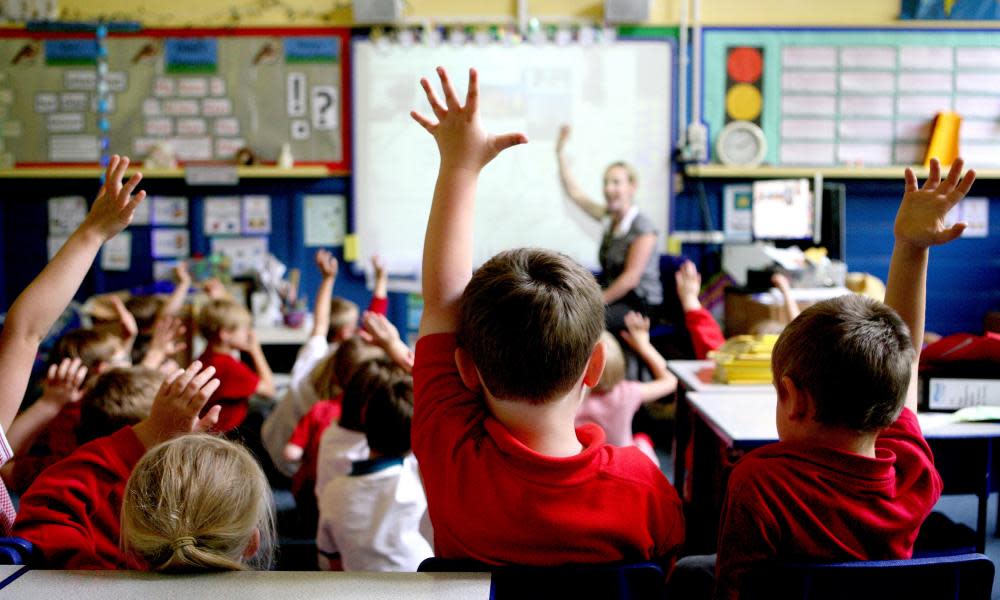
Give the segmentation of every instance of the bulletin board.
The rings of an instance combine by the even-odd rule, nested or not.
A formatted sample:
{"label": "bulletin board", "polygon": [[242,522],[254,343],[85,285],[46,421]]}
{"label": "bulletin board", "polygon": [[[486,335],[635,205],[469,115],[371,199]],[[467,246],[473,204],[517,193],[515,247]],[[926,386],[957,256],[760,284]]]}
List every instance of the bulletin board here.
{"label": "bulletin board", "polygon": [[529,246],[544,247],[564,252],[585,266],[596,268],[600,238],[606,225],[593,221],[567,198],[561,187],[555,149],[560,124],[569,123],[573,129],[566,153],[578,184],[596,201],[603,202],[603,172],[610,163],[623,159],[635,166],[640,180],[635,203],[653,222],[663,241],[668,228],[674,87],[674,46],[670,40],[627,40],[588,46],[545,44],[501,45],[382,46],[366,40],[355,40],[352,50],[354,129],[353,207],[358,259],[379,253],[393,274],[410,274],[418,281],[423,240],[438,168],[438,152],[433,138],[409,117],[411,109],[431,114],[418,78],[435,78],[436,65],[447,67],[457,91],[464,99],[470,66],[479,71],[481,109],[485,126],[492,132],[522,131],[530,143],[507,150],[485,168],[478,182],[475,223],[475,262],[477,266],[502,249]]}
{"label": "bulletin board", "polygon": [[709,28],[704,31],[704,115],[713,139],[729,120],[749,120],[759,123],[769,143],[765,162],[776,165],[829,166],[837,165],[878,166],[922,163],[933,119],[939,111],[955,111],[962,117],[961,152],[965,160],[982,167],[1000,167],[1000,41],[995,30],[775,29]]}
{"label": "bulletin board", "polygon": [[[157,145],[168,141],[181,162],[232,160],[239,149],[247,146],[264,161],[275,161],[283,143],[289,143],[296,162],[346,169],[349,163],[346,95],[349,30],[343,29],[295,29],[145,30],[135,33],[111,33],[107,39],[110,137],[109,151],[142,159]],[[92,34],[35,33],[22,30],[0,30],[0,158],[16,167],[97,163],[101,151],[96,109],[97,44]]]}

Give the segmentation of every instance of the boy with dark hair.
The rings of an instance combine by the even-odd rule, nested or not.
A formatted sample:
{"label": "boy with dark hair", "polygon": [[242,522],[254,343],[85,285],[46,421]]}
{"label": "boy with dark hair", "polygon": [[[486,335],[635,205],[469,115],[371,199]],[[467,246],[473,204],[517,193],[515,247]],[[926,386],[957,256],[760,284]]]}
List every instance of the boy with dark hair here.
{"label": "boy with dark hair", "polygon": [[592,275],[566,257],[546,250],[522,249],[500,253],[472,274],[474,200],[479,171],[503,150],[527,141],[523,134],[489,135],[479,121],[477,72],[470,70],[466,104],[462,107],[443,68],[438,69],[447,102],[442,105],[426,79],[420,80],[438,123],[414,112],[410,115],[437,140],[441,163],[425,238],[422,277],[424,306],[414,368],[413,448],[421,467],[434,534],[435,555],[447,558],[468,558],[492,564],[554,565],[671,558],[683,538],[683,518],[677,494],[657,468],[637,449],[610,447],[598,426],[574,427],[575,414],[587,389],[598,383],[606,358],[599,338],[605,319],[600,289]]}
{"label": "boy with dark hair", "polygon": [[82,445],[92,440],[112,434],[123,427],[136,424],[148,416],[157,390],[164,379],[164,375],[158,371],[143,367],[115,368],[100,375],[86,391],[81,400],[81,419],[76,431],[77,444]]}
{"label": "boy with dark hair", "polygon": [[957,158],[947,178],[941,181],[939,162],[932,160],[928,181],[919,190],[912,170],[906,169],[905,192],[894,226],[895,244],[890,265],[885,305],[853,294],[817,304],[802,312],[784,331],[774,349],[772,367],[778,395],[777,424],[781,441],[750,453],[733,469],[722,517],[717,566],[719,598],[738,598],[748,569],[768,561],[831,561],[910,558],[919,528],[941,494],[942,484],[916,418],[916,370],[924,329],[926,282],[929,247],[957,239],[966,225],[944,226],[945,214],[969,192],[976,175],[971,170],[961,179],[963,162]]}

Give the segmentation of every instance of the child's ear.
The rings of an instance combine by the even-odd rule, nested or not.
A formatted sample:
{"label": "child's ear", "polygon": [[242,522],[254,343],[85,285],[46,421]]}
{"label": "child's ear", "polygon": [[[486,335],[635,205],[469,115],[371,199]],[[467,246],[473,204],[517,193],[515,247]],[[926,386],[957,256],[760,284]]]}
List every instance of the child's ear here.
{"label": "child's ear", "polygon": [[464,385],[469,389],[473,391],[479,391],[481,387],[481,379],[477,368],[469,355],[464,349],[459,347],[455,351],[455,360],[459,373]]}
{"label": "child's ear", "polygon": [[812,399],[808,392],[798,386],[794,380],[787,376],[782,376],[780,380],[779,389],[779,400],[787,405],[788,410],[787,415],[790,420],[803,420],[811,416],[812,410]]}
{"label": "child's ear", "polygon": [[253,558],[257,553],[260,547],[261,535],[259,528],[255,528],[243,553],[243,558],[248,560]]}
{"label": "child's ear", "polygon": [[599,382],[606,364],[606,349],[604,343],[598,340],[593,349],[585,369],[583,382],[587,387],[594,388]]}

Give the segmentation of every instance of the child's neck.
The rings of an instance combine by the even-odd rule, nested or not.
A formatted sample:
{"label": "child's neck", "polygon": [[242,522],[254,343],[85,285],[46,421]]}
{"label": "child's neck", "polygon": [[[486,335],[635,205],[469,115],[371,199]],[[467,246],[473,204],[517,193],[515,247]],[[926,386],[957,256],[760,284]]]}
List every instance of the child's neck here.
{"label": "child's neck", "polygon": [[566,457],[575,455],[581,452],[583,448],[576,435],[575,428],[575,416],[581,400],[572,395],[576,394],[575,387],[573,392],[564,397],[541,404],[532,404],[521,401],[510,401],[493,398],[491,394],[487,394],[486,401],[494,417],[502,423],[514,437],[539,454],[555,457]]}
{"label": "child's neck", "polygon": [[876,458],[875,443],[878,436],[877,432],[869,433],[863,433],[844,427],[834,427],[815,423],[810,427],[786,436],[782,441],[800,441],[848,452],[871,458]]}
{"label": "child's neck", "polygon": [[232,354],[236,352],[236,348],[229,343],[219,340],[208,344],[208,349],[213,352],[219,354]]}

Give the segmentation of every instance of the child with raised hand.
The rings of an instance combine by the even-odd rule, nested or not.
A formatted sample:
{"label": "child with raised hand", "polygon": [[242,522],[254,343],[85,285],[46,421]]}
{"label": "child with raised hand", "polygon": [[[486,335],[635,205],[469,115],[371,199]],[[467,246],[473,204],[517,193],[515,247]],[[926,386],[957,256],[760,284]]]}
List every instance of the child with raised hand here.
{"label": "child with raised hand", "polygon": [[414,386],[413,445],[426,491],[437,557],[471,559],[492,564],[549,565],[659,559],[670,561],[683,539],[683,517],[678,495],[662,474],[638,449],[611,447],[598,426],[574,427],[575,415],[585,393],[598,382],[606,359],[599,338],[604,324],[604,302],[593,275],[563,255],[541,249],[519,249],[499,253],[473,273],[473,230],[476,187],[480,170],[505,149],[528,141],[523,134],[490,135],[480,122],[477,73],[471,69],[465,105],[460,102],[443,67],[438,69],[446,103],[442,104],[426,79],[420,80],[437,122],[412,111],[411,116],[435,138],[440,154],[440,165],[424,243],[422,275],[424,306],[413,370]]}
{"label": "child with raised hand", "polygon": [[581,404],[576,416],[576,425],[580,427],[586,423],[595,423],[603,429],[608,443],[619,447],[636,446],[658,466],[659,461],[652,446],[647,437],[633,436],[632,423],[635,414],[643,403],[654,401],[674,392],[677,386],[677,378],[666,369],[666,360],[653,346],[649,339],[650,320],[635,311],[627,313],[624,320],[626,327],[621,333],[622,337],[650,369],[654,379],[647,382],[629,381],[625,379],[625,358],[617,339],[608,331],[603,332],[601,338],[606,353],[606,365],[599,381],[587,395]]}
{"label": "child with raised hand", "polygon": [[709,351],[719,348],[725,341],[725,336],[715,319],[701,304],[699,298],[701,287],[701,276],[694,264],[689,260],[685,260],[675,273],[675,280],[678,297],[684,311],[685,323],[691,339],[696,359],[701,360],[706,358]]}
{"label": "child with raised hand", "polygon": [[[12,453],[3,432],[9,429],[18,411],[29,381],[33,364],[41,342],[75,294],[103,243],[125,228],[131,221],[136,207],[145,197],[144,190],[132,195],[141,178],[140,172],[133,175],[123,186],[122,179],[130,161],[116,155],[111,158],[105,174],[105,182],[85,219],[39,275],[18,297],[8,311],[0,337],[0,464],[9,460]],[[0,486],[0,536],[9,534],[15,517],[14,509],[5,487]]]}
{"label": "child with raised hand", "polygon": [[761,563],[775,561],[834,561],[910,558],[919,528],[941,494],[942,483],[917,420],[917,367],[924,329],[927,266],[930,248],[959,238],[966,225],[945,226],[945,215],[969,192],[976,175],[971,170],[962,177],[963,160],[957,158],[943,181],[937,160],[932,160],[928,179],[920,189],[911,169],[905,171],[905,191],[894,225],[895,242],[890,263],[885,304],[854,294],[818,303],[803,311],[782,333],[773,351],[772,367],[778,395],[777,420],[780,442],[748,453],[733,469],[722,517],[717,567],[719,599],[738,597],[748,571]]}
{"label": "child with raised hand", "polygon": [[154,399],[148,418],[131,427],[126,426],[109,436],[96,439],[82,446],[68,457],[43,472],[22,497],[14,534],[32,542],[41,553],[47,566],[53,568],[116,569],[126,565],[120,542],[120,515],[126,483],[134,467],[148,449],[184,433],[208,431],[218,419],[220,407],[212,407],[203,418],[199,413],[219,384],[213,367],[203,368],[197,360],[185,370],[179,370],[165,380]]}

